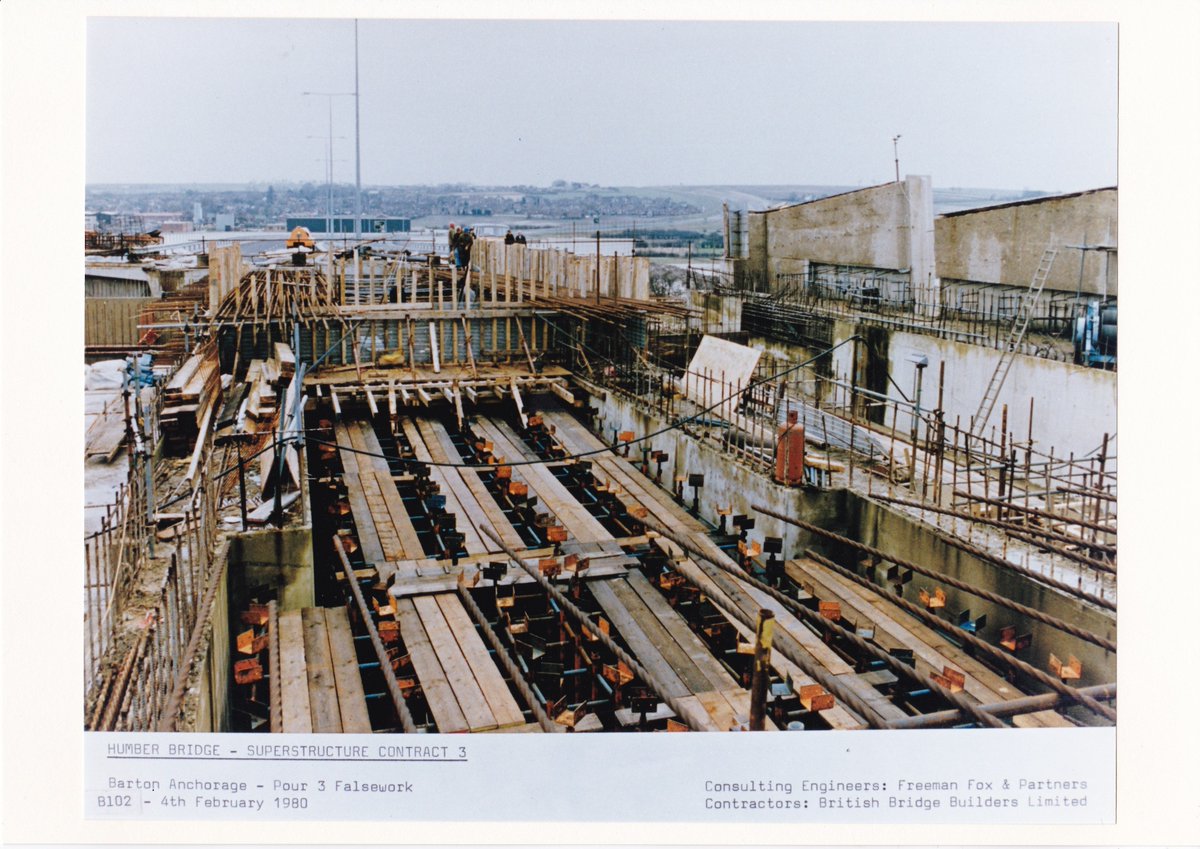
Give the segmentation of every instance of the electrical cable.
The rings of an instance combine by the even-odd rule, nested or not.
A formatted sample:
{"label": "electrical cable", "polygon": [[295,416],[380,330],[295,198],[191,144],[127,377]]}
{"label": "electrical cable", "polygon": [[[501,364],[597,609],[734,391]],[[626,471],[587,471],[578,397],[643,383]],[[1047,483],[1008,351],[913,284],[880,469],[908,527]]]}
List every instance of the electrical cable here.
{"label": "electrical cable", "polygon": [[[806,366],[815,360],[858,338],[856,334],[807,360],[771,378],[752,382],[745,387],[724,397],[708,407],[665,427],[646,435],[631,440],[625,445],[630,445],[646,441],[675,430],[681,430],[687,424],[699,419],[705,414],[725,404],[730,400],[762,384],[771,382],[781,376]],[[508,466],[523,466],[540,465],[552,462],[556,463],[589,457],[613,451],[614,447],[604,447],[561,457],[554,460],[543,459],[515,461],[504,464]],[[340,445],[337,443],[310,437],[308,441],[318,444],[336,447],[342,451],[388,460],[396,459],[383,454]],[[441,468],[486,468],[483,464],[422,461],[422,465]]]}

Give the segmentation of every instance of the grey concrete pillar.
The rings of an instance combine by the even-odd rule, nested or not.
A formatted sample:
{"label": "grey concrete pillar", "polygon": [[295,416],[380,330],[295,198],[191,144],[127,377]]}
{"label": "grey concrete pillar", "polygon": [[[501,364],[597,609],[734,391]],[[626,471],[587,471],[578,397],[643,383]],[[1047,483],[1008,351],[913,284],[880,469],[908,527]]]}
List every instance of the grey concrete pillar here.
{"label": "grey concrete pillar", "polygon": [[940,282],[936,272],[936,266],[931,178],[927,176],[917,176],[907,175],[905,181],[908,227],[908,255],[915,314],[923,318],[937,318],[940,313]]}

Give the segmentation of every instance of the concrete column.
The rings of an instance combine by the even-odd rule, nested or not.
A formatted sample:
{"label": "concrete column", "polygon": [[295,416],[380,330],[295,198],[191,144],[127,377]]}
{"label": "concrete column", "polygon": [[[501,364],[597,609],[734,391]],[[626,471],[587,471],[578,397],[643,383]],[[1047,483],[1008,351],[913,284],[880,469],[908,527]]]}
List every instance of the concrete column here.
{"label": "concrete column", "polygon": [[905,191],[907,207],[908,235],[907,251],[914,302],[914,313],[921,318],[937,318],[940,313],[940,281],[936,275],[933,210],[931,180],[929,176],[917,176],[907,175],[905,181]]}

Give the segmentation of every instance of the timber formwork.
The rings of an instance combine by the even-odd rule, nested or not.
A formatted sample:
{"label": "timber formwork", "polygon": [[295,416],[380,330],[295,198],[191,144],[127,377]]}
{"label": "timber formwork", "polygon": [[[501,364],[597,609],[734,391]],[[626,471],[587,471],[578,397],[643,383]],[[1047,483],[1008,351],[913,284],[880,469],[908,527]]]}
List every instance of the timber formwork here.
{"label": "timber formwork", "polygon": [[[309,417],[324,425],[310,430],[314,507],[334,516],[330,538],[315,541],[317,558],[335,566],[338,591],[305,619],[348,622],[339,653],[345,669],[357,665],[361,690],[346,687],[360,704],[348,707],[329,655],[335,636],[284,635],[282,680],[307,708],[311,729],[345,730],[343,717],[368,715],[372,731],[422,730],[448,732],[675,730],[718,731],[748,728],[755,616],[772,609],[776,623],[765,728],[849,729],[898,725],[926,715],[937,724],[1005,724],[991,716],[1012,701],[1014,727],[1055,727],[1075,724],[1047,700],[1029,700],[1003,665],[991,663],[950,635],[956,626],[925,622],[806,556],[786,561],[782,579],[763,584],[764,564],[737,541],[702,523],[673,495],[600,440],[550,397],[543,412],[477,409],[460,424],[454,416],[420,408],[372,408],[355,399],[337,415],[328,396]],[[297,653],[329,669],[315,674],[296,664]],[[404,704],[389,707],[389,680]],[[361,606],[351,599],[348,577],[357,585]],[[290,730],[287,718],[271,730]]]}

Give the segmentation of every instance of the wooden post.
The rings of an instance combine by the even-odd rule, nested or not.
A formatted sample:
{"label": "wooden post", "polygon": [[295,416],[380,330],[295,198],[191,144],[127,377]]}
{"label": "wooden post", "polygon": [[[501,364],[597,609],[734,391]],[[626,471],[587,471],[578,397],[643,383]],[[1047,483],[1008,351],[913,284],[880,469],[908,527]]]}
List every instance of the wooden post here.
{"label": "wooden post", "polygon": [[765,731],[765,715],[766,697],[770,673],[771,645],[774,627],[774,611],[763,608],[759,612],[756,631],[751,689],[751,699],[749,725],[751,731]]}

